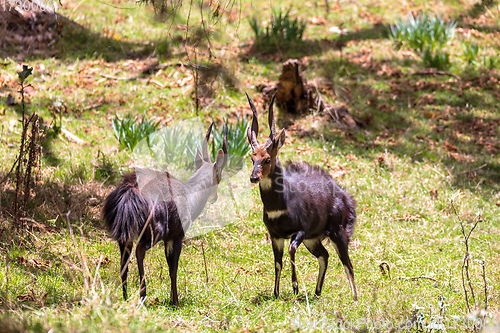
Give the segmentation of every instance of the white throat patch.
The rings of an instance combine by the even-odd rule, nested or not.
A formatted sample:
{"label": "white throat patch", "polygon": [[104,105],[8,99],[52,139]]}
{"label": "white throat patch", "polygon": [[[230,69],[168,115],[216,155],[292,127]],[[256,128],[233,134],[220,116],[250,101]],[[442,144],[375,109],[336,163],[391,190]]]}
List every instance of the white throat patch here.
{"label": "white throat patch", "polygon": [[271,189],[272,185],[272,180],[268,177],[264,178],[262,178],[259,183],[262,190],[266,191]]}

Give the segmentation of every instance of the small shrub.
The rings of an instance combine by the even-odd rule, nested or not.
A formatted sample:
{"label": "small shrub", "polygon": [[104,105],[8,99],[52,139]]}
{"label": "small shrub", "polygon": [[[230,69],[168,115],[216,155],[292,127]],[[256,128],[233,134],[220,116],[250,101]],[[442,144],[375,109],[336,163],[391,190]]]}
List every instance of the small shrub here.
{"label": "small shrub", "polygon": [[229,156],[226,168],[226,170],[230,173],[239,171],[244,166],[244,158],[250,150],[250,146],[247,142],[247,128],[249,127],[250,121],[245,117],[239,117],[238,115],[236,123],[230,125],[226,119],[225,125],[220,127],[220,129],[214,126],[214,132],[213,130],[214,139],[212,147],[212,159],[214,160],[219,149],[221,149],[225,130],[227,125],[228,133],[227,137],[228,141],[228,152]]}
{"label": "small shrub", "polygon": [[299,43],[302,39],[307,23],[308,22],[300,20],[297,18],[293,19],[289,16],[291,8],[284,12],[280,11],[282,10],[273,11],[273,13],[268,26],[263,27],[261,21],[254,17],[248,20],[255,37],[255,44],[261,46],[266,46],[270,47],[275,46],[283,46],[289,44]]}
{"label": "small shrub", "polygon": [[156,131],[160,123],[161,122],[150,119],[145,118],[147,117],[142,117],[142,120],[139,122],[138,118],[128,115],[121,119],[117,116],[113,119],[113,127],[115,135],[118,140],[120,144],[121,149],[128,148],[131,152],[137,144],[146,137],[149,141],[148,136]]}

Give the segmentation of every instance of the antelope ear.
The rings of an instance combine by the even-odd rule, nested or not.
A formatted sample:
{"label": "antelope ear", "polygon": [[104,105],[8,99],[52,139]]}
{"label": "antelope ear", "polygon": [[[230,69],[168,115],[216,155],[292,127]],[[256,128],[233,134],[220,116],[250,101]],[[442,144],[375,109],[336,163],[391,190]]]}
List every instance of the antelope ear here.
{"label": "antelope ear", "polygon": [[202,166],[203,162],[203,157],[201,152],[199,148],[197,147],[196,155],[195,156],[195,160],[196,168],[198,169]]}
{"label": "antelope ear", "polygon": [[274,144],[273,146],[278,150],[283,146],[286,138],[286,134],[285,129],[282,129],[278,135],[274,138]]}
{"label": "antelope ear", "polygon": [[218,152],[215,163],[214,162],[216,170],[216,171],[219,176],[219,178],[221,174],[224,167],[225,167],[227,160],[227,158],[222,149],[221,148]]}

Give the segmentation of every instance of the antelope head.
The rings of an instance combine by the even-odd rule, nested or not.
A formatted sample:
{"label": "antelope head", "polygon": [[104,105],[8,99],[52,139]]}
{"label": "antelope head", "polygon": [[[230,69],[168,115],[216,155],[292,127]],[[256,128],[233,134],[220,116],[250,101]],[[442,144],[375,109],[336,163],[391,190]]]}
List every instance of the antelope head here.
{"label": "antelope head", "polygon": [[194,173],[211,177],[212,182],[209,186],[211,191],[209,201],[212,203],[217,200],[217,187],[221,181],[223,169],[227,163],[228,155],[228,146],[227,137],[228,131],[227,126],[224,135],[222,148],[218,151],[215,162],[212,161],[209,155],[208,146],[208,140],[209,140],[213,125],[213,122],[208,129],[205,137],[202,143],[202,149],[197,148],[195,160],[197,171]]}
{"label": "antelope head", "polygon": [[270,130],[270,135],[266,142],[260,144],[257,139],[258,133],[258,121],[256,108],[247,93],[247,97],[253,114],[252,126],[248,128],[247,133],[248,139],[252,149],[252,156],[253,170],[250,179],[251,183],[258,183],[263,179],[267,179],[274,172],[277,160],[277,155],[278,151],[284,144],[286,136],[285,130],[283,129],[276,135],[273,107],[276,95],[274,95],[270,103],[268,119]]}

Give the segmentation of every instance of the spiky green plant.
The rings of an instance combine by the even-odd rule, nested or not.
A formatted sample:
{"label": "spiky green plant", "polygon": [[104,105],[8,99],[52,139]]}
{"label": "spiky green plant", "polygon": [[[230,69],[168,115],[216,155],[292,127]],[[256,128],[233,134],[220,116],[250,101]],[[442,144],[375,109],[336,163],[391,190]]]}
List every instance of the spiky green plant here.
{"label": "spiky green plant", "polygon": [[219,127],[214,126],[213,134],[214,138],[211,152],[214,161],[218,150],[222,148],[223,136],[227,125],[228,135],[228,152],[229,156],[226,169],[229,173],[236,172],[242,168],[244,164],[244,158],[250,150],[250,146],[247,142],[246,132],[249,125],[249,120],[245,117],[238,116],[236,122],[232,124],[228,123],[227,118],[224,125]]}
{"label": "spiky green plant", "polygon": [[123,118],[119,118],[116,114],[112,122],[115,135],[120,144],[120,148],[122,149],[126,148],[133,152],[134,147],[143,139],[147,137],[158,129],[160,122],[157,120],[147,118],[143,116],[141,121],[129,114]]}
{"label": "spiky green plant", "polygon": [[398,47],[405,45],[419,53],[423,53],[428,48],[432,53],[438,48],[442,48],[454,38],[457,23],[452,21],[446,22],[442,18],[435,16],[429,16],[424,13],[417,15],[417,17],[410,13],[407,20],[405,20],[398,18],[395,23],[390,25],[390,38],[396,41]]}
{"label": "spiky green plant", "polygon": [[189,127],[188,124],[181,123],[176,125],[167,127],[158,132],[151,140],[155,142],[153,146],[154,153],[157,160],[160,164],[167,164],[167,165],[182,169],[190,169],[194,168],[193,162],[195,159],[197,147],[200,147],[201,135],[200,137],[201,132],[194,127]]}
{"label": "spiky green plant", "polygon": [[443,49],[446,44],[453,40],[455,34],[456,22],[450,21],[448,22],[437,16],[430,16],[424,13],[420,14],[415,17],[411,12],[406,20],[398,18],[395,23],[390,25],[389,37],[396,42],[397,49],[403,46],[413,49],[417,53],[421,55],[425,67],[431,67],[439,69],[446,69],[450,67],[451,63],[448,55]]}
{"label": "spiky green plant", "polygon": [[439,50],[432,52],[428,49],[426,49],[423,54],[422,57],[423,63],[425,67],[435,68],[439,70],[446,70],[450,68],[451,64],[449,57],[449,54],[446,53]]}
{"label": "spiky green plant", "polygon": [[261,22],[255,16],[249,19],[250,26],[255,36],[255,44],[262,46],[272,47],[275,46],[283,46],[289,44],[294,44],[298,43],[302,40],[304,32],[308,23],[299,19],[290,17],[290,13],[291,7],[285,13],[281,9],[273,12],[268,26],[264,27]]}
{"label": "spiky green plant", "polygon": [[479,54],[479,48],[477,44],[478,43],[464,43],[462,44],[464,51],[463,59],[467,62],[467,64],[471,66],[478,66],[479,64],[478,58]]}

